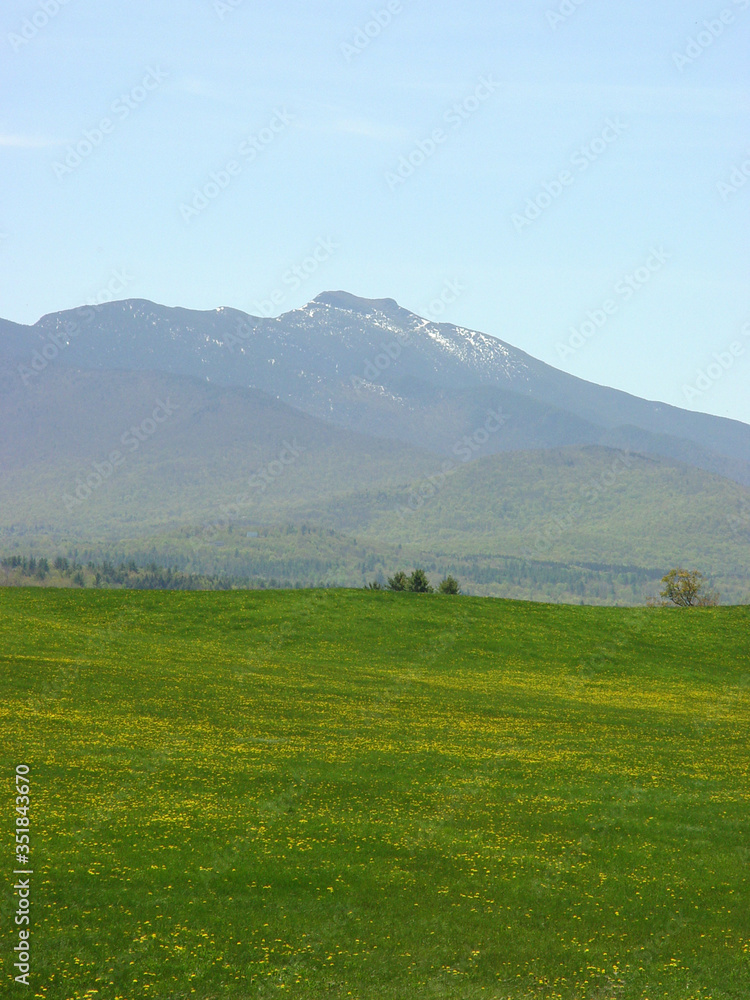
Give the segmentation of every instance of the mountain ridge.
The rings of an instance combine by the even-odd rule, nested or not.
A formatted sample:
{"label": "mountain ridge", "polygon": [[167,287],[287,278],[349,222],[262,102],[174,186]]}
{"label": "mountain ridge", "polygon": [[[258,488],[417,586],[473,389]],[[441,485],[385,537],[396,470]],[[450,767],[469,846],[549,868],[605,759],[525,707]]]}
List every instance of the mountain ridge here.
{"label": "mountain ridge", "polygon": [[325,292],[300,308],[269,320],[226,307],[201,312],[134,299],[48,314],[30,328],[0,320],[0,539],[16,553],[59,551],[74,558],[81,547],[98,559],[139,556],[198,572],[229,572],[236,576],[333,581],[351,586],[392,573],[397,562],[460,574],[465,587],[476,593],[552,600],[643,601],[658,583],[656,568],[688,563],[706,571],[729,600],[745,598],[750,565],[750,426],[647,401],[570,377],[489,335],[419,317],[391,299],[362,299],[345,292]]}
{"label": "mountain ridge", "polygon": [[[453,442],[472,429],[473,413],[471,394],[497,392],[492,405],[515,409],[528,422],[528,433],[509,442],[499,435],[490,447],[499,449],[615,442],[680,461],[750,486],[750,426],[734,420],[690,411],[592,383],[553,368],[496,337],[453,324],[433,322],[402,308],[393,298],[365,299],[343,291],[322,292],[304,306],[272,318],[257,317],[229,307],[201,311],[162,306],[145,299],[130,299],[44,315],[31,327],[0,320],[0,360],[13,361],[26,384],[41,376],[51,363],[81,369],[154,370],[203,378],[221,385],[252,386],[306,413],[348,429],[449,453]],[[544,429],[552,420],[570,433],[551,440]]]}

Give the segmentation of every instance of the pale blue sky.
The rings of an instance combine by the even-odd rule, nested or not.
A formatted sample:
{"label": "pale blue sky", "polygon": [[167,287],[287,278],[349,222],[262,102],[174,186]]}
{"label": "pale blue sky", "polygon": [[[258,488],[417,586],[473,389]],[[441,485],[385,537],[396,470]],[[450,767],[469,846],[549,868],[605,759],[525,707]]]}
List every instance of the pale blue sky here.
{"label": "pale blue sky", "polygon": [[[228,305],[258,314],[276,292],[275,314],[300,305],[329,288],[371,297],[388,296],[424,315],[449,281],[464,287],[440,318],[495,335],[573,374],[643,396],[750,421],[750,288],[748,284],[750,183],[719,193],[737,166],[750,172],[749,83],[750,0],[670,0],[625,4],[611,0],[525,0],[521,2],[390,0],[391,13],[372,23],[372,12],[388,11],[389,0],[365,3],[237,0],[133,0],[123,5],[91,0],[6,0],[0,13],[0,316],[23,322],[103,296],[116,271],[118,295],[201,309]],[[214,172],[226,186],[198,212],[186,209]],[[733,363],[686,396],[717,353]],[[527,225],[521,217],[531,198],[543,207]],[[309,275],[300,281],[289,271],[307,259]],[[404,180],[395,172],[410,157],[416,165]],[[572,337],[592,312],[588,336]],[[80,142],[80,161],[65,158]],[[439,128],[434,148],[424,142]]]}

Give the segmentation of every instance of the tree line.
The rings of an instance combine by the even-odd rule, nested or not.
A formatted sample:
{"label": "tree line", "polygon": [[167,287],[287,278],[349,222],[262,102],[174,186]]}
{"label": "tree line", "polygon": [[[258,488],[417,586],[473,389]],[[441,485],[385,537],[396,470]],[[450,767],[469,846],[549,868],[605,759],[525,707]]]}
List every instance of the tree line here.
{"label": "tree line", "polygon": [[460,588],[457,580],[451,575],[446,576],[436,588],[431,585],[424,569],[416,568],[408,577],[404,571],[399,571],[392,577],[388,578],[386,587],[382,586],[377,580],[366,585],[365,589],[374,590],[389,590],[395,592],[430,593],[434,593],[437,588],[437,593],[456,595],[460,594]]}

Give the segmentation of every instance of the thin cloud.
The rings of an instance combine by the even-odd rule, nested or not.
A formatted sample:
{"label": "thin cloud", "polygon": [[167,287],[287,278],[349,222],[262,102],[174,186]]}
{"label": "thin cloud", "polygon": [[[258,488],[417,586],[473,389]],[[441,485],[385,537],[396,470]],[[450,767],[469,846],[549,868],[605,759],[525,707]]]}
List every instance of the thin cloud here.
{"label": "thin cloud", "polygon": [[663,114],[684,113],[688,114],[719,115],[746,113],[750,108],[750,89],[706,87],[617,85],[550,84],[530,85],[519,84],[508,86],[498,99],[512,105],[527,103],[535,106],[556,104],[576,105],[605,103],[624,113]]}
{"label": "thin cloud", "polygon": [[332,123],[333,130],[342,134],[356,135],[380,141],[387,142],[404,139],[409,135],[408,130],[361,119],[342,120]]}
{"label": "thin cloud", "polygon": [[59,145],[60,141],[42,137],[14,134],[6,134],[0,133],[0,147],[9,148],[25,149],[46,148]]}
{"label": "thin cloud", "polygon": [[221,86],[212,81],[195,77],[183,77],[173,85],[175,91],[195,97],[210,99],[229,103],[236,99],[236,94],[230,88]]}
{"label": "thin cloud", "polygon": [[331,135],[335,134],[357,136],[384,143],[401,142],[405,141],[410,135],[408,129],[363,119],[338,119],[320,120],[312,122],[298,122],[298,127],[305,131]]}

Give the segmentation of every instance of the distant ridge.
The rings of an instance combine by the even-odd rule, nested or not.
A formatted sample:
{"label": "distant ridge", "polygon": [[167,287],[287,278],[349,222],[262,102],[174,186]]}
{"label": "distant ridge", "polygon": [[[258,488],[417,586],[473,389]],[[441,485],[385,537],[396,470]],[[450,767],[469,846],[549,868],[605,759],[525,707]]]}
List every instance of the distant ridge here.
{"label": "distant ridge", "polygon": [[[306,305],[271,320],[224,307],[210,312],[167,307],[144,300],[128,300],[46,315],[30,328],[0,320],[0,361],[26,368],[28,382],[42,378],[50,365],[84,369],[153,370],[207,379],[220,385],[252,387],[279,398],[295,408],[346,429],[395,440],[447,454],[461,436],[479,426],[487,409],[505,408],[510,418],[505,432],[488,442],[489,452],[575,445],[601,444],[671,458],[750,486],[750,425],[646,400],[570,376],[494,337],[451,324],[431,322],[404,309],[392,298],[366,299],[340,290],[323,292]],[[34,357],[41,372],[30,368]]]}
{"label": "distant ridge", "polygon": [[329,290],[300,308],[268,320],[226,307],[202,312],[133,299],[46,315],[31,327],[0,321],[0,555],[61,554],[77,561],[137,559],[177,567],[188,573],[361,585],[406,564],[457,576],[472,593],[538,599],[637,603],[653,592],[661,571],[682,564],[701,569],[728,601],[750,596],[750,426],[651,402],[569,376],[486,334],[416,316],[389,298],[369,299]]}

